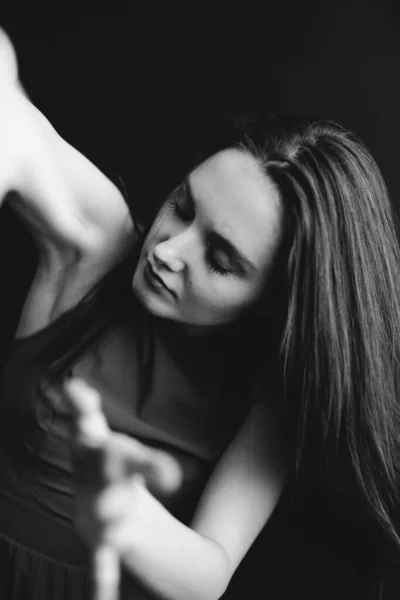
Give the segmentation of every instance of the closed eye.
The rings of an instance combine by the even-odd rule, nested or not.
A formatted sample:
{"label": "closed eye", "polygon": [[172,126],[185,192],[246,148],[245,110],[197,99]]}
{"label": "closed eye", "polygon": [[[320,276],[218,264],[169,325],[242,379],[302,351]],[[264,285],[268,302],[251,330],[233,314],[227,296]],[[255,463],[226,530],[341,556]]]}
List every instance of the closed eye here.
{"label": "closed eye", "polygon": [[212,271],[221,275],[226,276],[233,273],[234,271],[228,257],[222,250],[209,245],[206,252],[206,261],[208,265]]}
{"label": "closed eye", "polygon": [[171,196],[170,204],[173,214],[179,219],[186,222],[189,222],[193,220],[195,215],[194,210],[194,206],[189,200],[187,195],[184,190],[184,186],[180,186]]}

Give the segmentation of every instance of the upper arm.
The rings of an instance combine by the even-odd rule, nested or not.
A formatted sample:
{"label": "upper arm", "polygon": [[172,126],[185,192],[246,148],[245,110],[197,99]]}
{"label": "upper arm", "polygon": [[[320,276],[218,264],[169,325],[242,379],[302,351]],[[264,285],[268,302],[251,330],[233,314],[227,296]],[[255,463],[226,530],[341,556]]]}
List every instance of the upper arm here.
{"label": "upper arm", "polygon": [[17,193],[9,201],[10,206],[18,213],[41,245],[64,250],[76,249],[84,251],[98,247],[117,238],[115,234],[129,228],[130,224],[129,212],[122,195],[116,186],[89,160],[64,140],[39,110],[17,88],[4,95],[0,107],[0,131],[3,141],[0,147],[0,157],[10,171],[9,190]]}
{"label": "upper arm", "polygon": [[281,411],[276,404],[267,405],[260,402],[253,407],[244,424],[216,467],[203,493],[191,526],[196,532],[218,543],[224,551],[228,559],[232,574],[273,512],[282,492],[286,478],[286,450],[284,439]]}
{"label": "upper arm", "polygon": [[[126,223],[130,221],[127,206],[118,188],[89,160],[64,140],[40,111],[29,101],[18,78],[18,68],[15,50],[6,33],[0,27],[0,202],[7,197],[11,206],[19,215],[40,243],[45,246],[57,247],[59,251],[100,246],[117,237],[113,234],[126,228]],[[9,192],[16,192],[11,198]]]}
{"label": "upper arm", "polygon": [[27,335],[44,326],[53,318],[75,305],[100,277],[123,257],[132,241],[133,228],[128,208],[120,191],[95,165],[63,139],[44,116],[27,98],[19,82],[15,52],[7,36],[0,28],[0,204],[4,199],[24,223],[36,242],[40,252],[39,267],[24,307],[18,334]]}
{"label": "upper arm", "polygon": [[60,137],[45,118],[17,89],[0,102],[0,112],[4,107],[6,115],[0,113],[0,141],[2,130],[8,135],[9,145],[0,142],[0,164],[4,153],[10,164],[9,173],[12,178],[8,185],[9,191],[6,197],[9,205],[25,224],[35,240],[40,252],[40,259],[37,273],[25,303],[17,335],[28,335],[47,325],[50,321],[74,306],[96,282],[124,256],[132,241],[133,227],[128,208],[120,191],[97,167]]}

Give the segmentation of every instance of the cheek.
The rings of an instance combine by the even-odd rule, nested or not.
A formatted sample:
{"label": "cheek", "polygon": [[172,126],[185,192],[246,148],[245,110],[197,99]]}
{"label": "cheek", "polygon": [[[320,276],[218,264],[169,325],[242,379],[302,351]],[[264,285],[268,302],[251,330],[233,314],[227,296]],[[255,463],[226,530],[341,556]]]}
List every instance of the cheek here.
{"label": "cheek", "polygon": [[259,290],[253,285],[249,284],[249,282],[238,279],[223,278],[223,277],[217,279],[213,276],[212,280],[203,281],[202,284],[192,288],[192,295],[197,299],[197,303],[210,310],[222,314],[240,314],[241,311],[245,311],[250,305],[254,304],[259,296]]}

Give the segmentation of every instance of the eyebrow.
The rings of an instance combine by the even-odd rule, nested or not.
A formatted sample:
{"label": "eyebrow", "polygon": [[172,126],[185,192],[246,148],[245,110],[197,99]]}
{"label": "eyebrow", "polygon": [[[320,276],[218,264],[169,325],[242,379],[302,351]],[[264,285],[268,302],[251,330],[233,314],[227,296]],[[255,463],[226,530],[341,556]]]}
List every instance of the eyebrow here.
{"label": "eyebrow", "polygon": [[[215,230],[211,230],[207,234],[208,241],[225,251],[229,256],[231,260],[243,270],[249,272],[257,272],[258,270],[254,263],[249,259],[229,240],[223,235]],[[193,194],[192,188],[188,176],[183,182],[183,187],[186,196],[192,206],[196,206],[196,200]]]}

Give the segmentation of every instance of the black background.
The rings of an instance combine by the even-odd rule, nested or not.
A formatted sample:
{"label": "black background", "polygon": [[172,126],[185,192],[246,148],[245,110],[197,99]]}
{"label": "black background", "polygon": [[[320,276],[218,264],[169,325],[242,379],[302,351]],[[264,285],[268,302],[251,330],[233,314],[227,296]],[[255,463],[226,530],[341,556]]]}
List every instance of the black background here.
{"label": "black background", "polygon": [[[140,214],[147,216],[156,202],[192,162],[200,145],[227,115],[284,114],[313,114],[335,120],[358,133],[366,143],[383,171],[397,213],[400,209],[399,147],[400,131],[400,20],[395,10],[396,2],[341,2],[290,2],[234,5],[213,3],[165,3],[97,9],[92,13],[82,5],[78,11],[66,2],[49,12],[22,8],[0,11],[0,22],[15,43],[19,60],[20,76],[30,97],[66,139],[104,168],[121,174]],[[328,524],[290,523],[284,516],[275,516],[256,546],[235,578],[229,598],[269,598],[276,600],[299,598],[356,598],[356,592],[342,563],[345,548],[329,543]],[[2,250],[9,247],[10,240],[3,230],[0,242]],[[4,263],[4,250],[0,259]]]}
{"label": "black background", "polygon": [[12,37],[18,52],[21,78],[30,96],[56,127],[62,135],[95,160],[98,155],[123,176],[133,194],[138,190],[138,209],[151,203],[153,196],[167,190],[172,174],[181,173],[192,160],[197,148],[226,115],[271,114],[314,114],[336,120],[359,134],[373,153],[385,176],[395,205],[399,204],[400,184],[398,176],[398,143],[400,131],[400,21],[395,11],[396,3],[373,0],[325,2],[290,0],[278,3],[213,3],[189,2],[180,4],[168,2],[85,11],[85,5],[78,11],[69,4],[46,13],[37,9],[0,10],[0,22]]}

